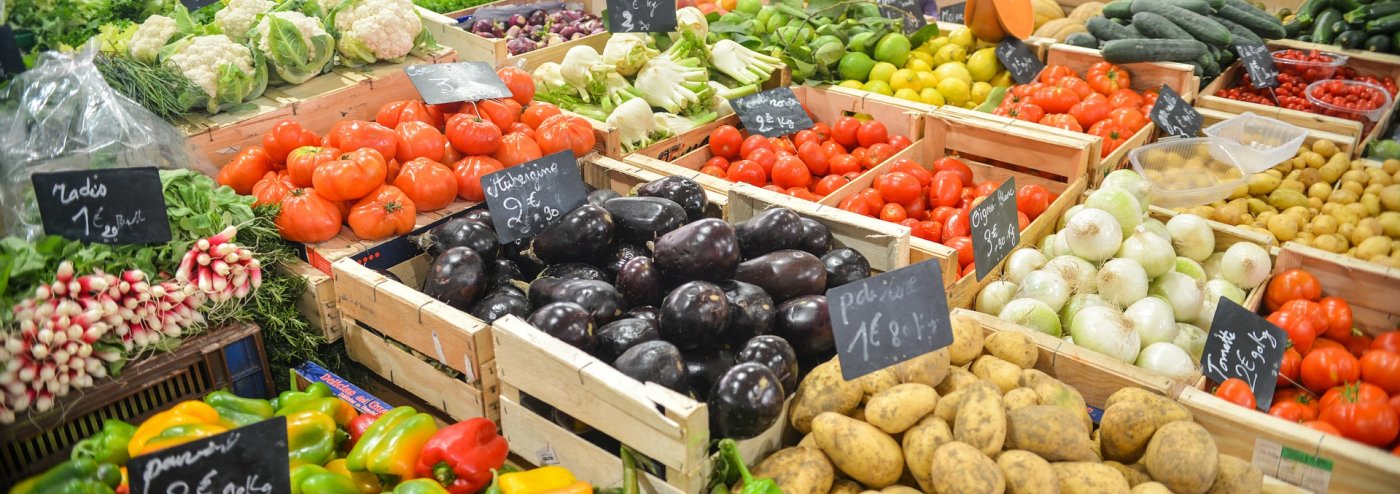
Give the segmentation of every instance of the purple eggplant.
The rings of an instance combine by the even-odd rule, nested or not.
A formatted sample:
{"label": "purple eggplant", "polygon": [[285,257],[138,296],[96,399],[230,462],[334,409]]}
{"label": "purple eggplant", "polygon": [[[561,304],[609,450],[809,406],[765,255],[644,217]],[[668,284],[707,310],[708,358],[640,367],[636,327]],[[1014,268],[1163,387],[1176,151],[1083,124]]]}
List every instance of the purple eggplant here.
{"label": "purple eggplant", "polygon": [[509,40],[507,43],[507,47],[513,56],[529,52],[538,48],[536,42],[528,38],[518,37]]}

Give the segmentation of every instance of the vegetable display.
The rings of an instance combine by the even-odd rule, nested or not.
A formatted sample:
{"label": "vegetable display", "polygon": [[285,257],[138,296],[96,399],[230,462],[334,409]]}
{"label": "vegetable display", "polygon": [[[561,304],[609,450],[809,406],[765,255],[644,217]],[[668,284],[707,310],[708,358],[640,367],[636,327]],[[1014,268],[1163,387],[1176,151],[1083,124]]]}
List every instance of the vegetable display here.
{"label": "vegetable display", "polygon": [[[511,55],[520,55],[541,48],[579,39],[591,35],[604,33],[605,29],[600,18],[583,10],[556,8],[548,11],[542,8],[531,8],[535,5],[513,5],[502,7],[499,12],[488,7],[479,9],[459,26],[482,38],[507,40],[506,46]],[[505,14],[506,9],[527,13]],[[504,20],[492,20],[504,16]]]}
{"label": "vegetable display", "polygon": [[871,53],[852,51],[842,56],[835,73],[843,80],[839,85],[896,97],[905,100],[939,106],[946,104],[967,108],[973,108],[984,103],[997,89],[1011,85],[1010,73],[1002,67],[993,47],[975,38],[969,28],[957,28],[943,36],[937,36],[910,48],[911,40],[900,33],[890,33],[871,43]]}
{"label": "vegetable display", "polygon": [[1131,88],[1131,75],[1127,70],[1108,62],[1097,62],[1081,77],[1068,67],[1055,65],[1047,66],[1033,83],[1013,86],[991,113],[1096,136],[1102,139],[1101,156],[1107,157],[1128,141],[1149,122],[1147,117],[1156,101],[1158,92],[1154,89],[1139,93]]}
{"label": "vegetable display", "polygon": [[1074,45],[1101,49],[1105,60],[1115,63],[1170,61],[1191,64],[1205,86],[1237,59],[1236,48],[1231,44],[1237,39],[1256,43],[1284,37],[1283,22],[1244,0],[1207,1],[1199,0],[1166,1],[1144,0],[1115,0],[1104,5],[1101,17],[1091,17],[1085,22],[1086,32],[1072,35],[1064,41]]}
{"label": "vegetable display", "polygon": [[1400,53],[1400,43],[1396,42],[1396,34],[1400,29],[1400,7],[1393,1],[1360,2],[1345,0],[1306,0],[1300,4],[1294,13],[1285,8],[1278,13],[1288,38],[1309,42],[1336,46],[1340,48],[1387,53]]}
{"label": "vegetable display", "polygon": [[1367,135],[1390,107],[1396,96],[1396,82],[1391,76],[1383,75],[1379,77],[1359,74],[1352,68],[1338,65],[1345,62],[1345,56],[1314,51],[1289,50],[1275,51],[1272,56],[1279,71],[1279,88],[1254,88],[1248,74],[1243,74],[1237,86],[1220,90],[1214,95],[1231,99],[1359,121],[1363,124],[1363,134]]}

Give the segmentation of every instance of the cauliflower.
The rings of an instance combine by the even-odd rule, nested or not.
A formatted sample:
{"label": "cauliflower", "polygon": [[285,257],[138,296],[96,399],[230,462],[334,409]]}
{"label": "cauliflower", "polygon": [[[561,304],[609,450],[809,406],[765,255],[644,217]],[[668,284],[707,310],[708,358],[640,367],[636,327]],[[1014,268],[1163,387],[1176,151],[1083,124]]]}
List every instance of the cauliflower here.
{"label": "cauliflower", "polygon": [[226,6],[215,13],[214,24],[219,27],[224,35],[237,42],[242,42],[248,39],[250,29],[254,27],[258,15],[263,13],[274,7],[276,3],[269,0],[230,0]]}
{"label": "cauliflower", "polygon": [[260,96],[265,88],[267,80],[266,66],[256,59],[248,47],[237,43],[227,36],[219,35],[187,37],[165,47],[161,54],[161,59],[173,66],[202,89],[208,99],[206,107],[210,113],[216,113],[221,109],[237,105]]}
{"label": "cauliflower", "polygon": [[178,31],[177,22],[172,18],[160,15],[154,15],[147,18],[137,29],[128,43],[128,51],[132,58],[147,63],[154,63],[157,59],[161,50]]}
{"label": "cauliflower", "polygon": [[[430,33],[423,26],[411,0],[346,0],[331,8],[327,18],[327,25],[332,27],[343,64],[353,67],[380,61],[400,62],[417,48],[435,46]],[[323,7],[335,0],[320,0]]]}
{"label": "cauliflower", "polygon": [[294,84],[300,84],[329,69],[335,50],[335,40],[324,28],[319,19],[296,12],[275,12],[262,16],[255,29],[254,36],[255,46],[263,53],[276,76],[281,80]]}
{"label": "cauliflower", "polygon": [[647,46],[648,35],[640,33],[619,33],[612,36],[606,44],[601,58],[604,63],[615,65],[618,73],[624,76],[634,76],[646,62],[660,53],[657,49]]}

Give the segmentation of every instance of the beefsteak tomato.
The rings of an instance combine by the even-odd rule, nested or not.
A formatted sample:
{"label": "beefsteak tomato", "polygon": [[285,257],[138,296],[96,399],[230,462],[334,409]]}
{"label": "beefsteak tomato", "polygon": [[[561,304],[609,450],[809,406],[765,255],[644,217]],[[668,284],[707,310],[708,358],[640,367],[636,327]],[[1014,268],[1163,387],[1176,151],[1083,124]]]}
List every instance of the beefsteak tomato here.
{"label": "beefsteak tomato", "polygon": [[450,205],[457,197],[458,182],[451,169],[441,163],[425,158],[417,158],[403,164],[398,175],[393,181],[393,185],[402,191],[413,203],[418,211],[434,211]]}
{"label": "beefsteak tomato", "polygon": [[405,163],[418,158],[425,158],[435,161],[443,160],[445,138],[439,130],[426,123],[414,121],[400,123],[395,129],[397,137],[397,153],[395,159],[401,163]]}
{"label": "beefsteak tomato", "polygon": [[444,123],[444,113],[439,107],[425,104],[422,100],[403,100],[389,103],[381,106],[376,115],[376,122],[383,127],[392,129],[405,122],[414,121],[424,122],[436,128],[441,129]]}
{"label": "beefsteak tomato", "polygon": [[482,156],[495,154],[500,148],[503,135],[502,128],[488,121],[474,115],[462,114],[457,114],[448,119],[446,135],[447,139],[456,149],[469,156]]}
{"label": "beefsteak tomato", "polygon": [[313,174],[313,185],[319,195],[330,201],[348,201],[362,198],[384,184],[388,171],[388,165],[383,156],[373,148],[366,147],[341,155],[337,160],[325,163],[317,167]]}
{"label": "beefsteak tomato", "polygon": [[283,199],[279,213],[275,221],[276,226],[284,239],[295,242],[316,243],[331,239],[339,233],[341,227],[342,215],[338,206],[333,202],[322,197],[313,188],[299,188],[289,191]]}
{"label": "beefsteak tomato", "polygon": [[263,148],[267,153],[274,163],[285,163],[289,154],[294,150],[303,146],[316,146],[320,141],[320,137],[313,132],[305,129],[296,121],[291,119],[287,119],[276,123],[262,138]]}
{"label": "beefsteak tomato", "polygon": [[309,187],[313,185],[313,176],[315,169],[324,163],[336,160],[342,153],[339,149],[331,147],[303,146],[292,151],[287,157],[287,170],[293,183],[299,187]]}
{"label": "beefsteak tomato", "polygon": [[457,194],[465,200],[477,202],[483,201],[485,197],[481,181],[483,176],[505,169],[499,161],[487,156],[469,156],[456,164],[454,171],[457,182]]}
{"label": "beefsteak tomato", "polygon": [[352,230],[359,238],[367,240],[378,240],[397,235],[403,235],[412,231],[415,224],[416,212],[414,203],[399,189],[391,185],[383,185],[356,203],[350,210],[347,221]]}
{"label": "beefsteak tomato", "polygon": [[397,135],[392,128],[384,126],[374,122],[355,120],[349,120],[336,123],[326,137],[324,145],[341,149],[348,152],[364,148],[373,148],[385,159],[392,159],[397,156]]}
{"label": "beefsteak tomato", "polygon": [[272,159],[261,147],[250,147],[243,150],[221,168],[216,178],[217,184],[229,186],[240,195],[247,195],[251,193],[253,186],[274,168]]}

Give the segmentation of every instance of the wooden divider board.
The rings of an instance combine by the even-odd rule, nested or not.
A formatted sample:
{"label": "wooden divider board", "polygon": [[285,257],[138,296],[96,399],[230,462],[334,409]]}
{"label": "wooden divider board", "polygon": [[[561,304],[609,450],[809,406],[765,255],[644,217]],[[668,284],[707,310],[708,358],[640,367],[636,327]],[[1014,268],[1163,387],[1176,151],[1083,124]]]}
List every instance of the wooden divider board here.
{"label": "wooden divider board", "polygon": [[[352,359],[364,365],[378,375],[456,420],[464,420],[474,417],[485,417],[494,421],[500,419],[499,389],[493,373],[481,382],[485,389],[453,378],[437,370],[430,364],[392,344],[384,337],[353,322],[346,325],[345,334],[346,349]],[[486,362],[483,367],[494,368],[494,362]]]}
{"label": "wooden divider board", "polygon": [[306,283],[306,288],[301,295],[296,305],[311,327],[321,333],[330,344],[342,338],[343,326],[336,299],[332,277],[322,272],[305,262],[298,260],[292,260],[274,266],[280,271],[291,276],[301,277]]}

